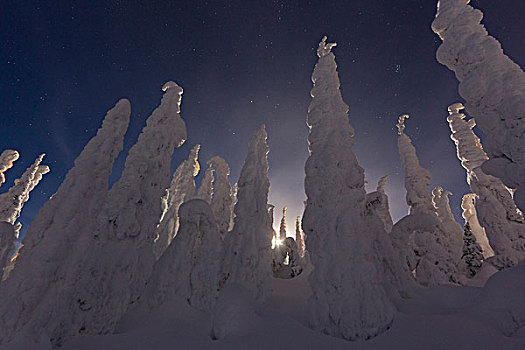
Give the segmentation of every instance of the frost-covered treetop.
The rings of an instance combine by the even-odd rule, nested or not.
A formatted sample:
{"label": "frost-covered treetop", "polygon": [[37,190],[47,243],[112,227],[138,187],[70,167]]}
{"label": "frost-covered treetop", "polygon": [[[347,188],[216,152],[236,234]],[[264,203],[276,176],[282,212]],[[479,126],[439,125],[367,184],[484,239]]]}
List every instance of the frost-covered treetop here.
{"label": "frost-covered treetop", "polygon": [[179,92],[177,93],[181,96],[183,92],[183,88],[181,87],[176,83],[172,81],[168,81],[163,85],[162,90],[164,92],[168,91],[168,90],[173,88],[177,89],[173,91]]}
{"label": "frost-covered treetop", "polygon": [[13,166],[13,162],[17,160],[19,157],[19,153],[15,150],[4,150],[0,156],[0,185],[5,182],[5,177],[3,173],[7,170]]}
{"label": "frost-covered treetop", "polygon": [[326,56],[331,53],[331,49],[337,45],[337,43],[326,43],[327,37],[328,36],[324,36],[319,44],[319,46],[317,50],[317,54],[319,58]]}
{"label": "frost-covered treetop", "polygon": [[405,115],[401,115],[398,119],[398,124],[397,122],[396,126],[398,129],[398,133],[400,136],[403,132],[405,128],[404,120],[409,118],[409,115],[407,114],[403,114]]}

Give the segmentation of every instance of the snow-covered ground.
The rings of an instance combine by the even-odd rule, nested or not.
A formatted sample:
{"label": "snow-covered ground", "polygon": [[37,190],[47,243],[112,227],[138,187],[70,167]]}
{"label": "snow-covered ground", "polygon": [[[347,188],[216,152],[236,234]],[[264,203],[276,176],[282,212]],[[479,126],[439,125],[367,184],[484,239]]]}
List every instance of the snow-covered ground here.
{"label": "snow-covered ground", "polygon": [[[74,338],[65,344],[64,350],[104,349],[333,349],[525,349],[525,327],[517,330],[512,337],[504,336],[499,327],[510,325],[524,326],[525,320],[511,314],[525,314],[525,263],[500,272],[491,277],[484,288],[473,287],[443,286],[419,291],[416,297],[398,302],[396,306],[398,311],[391,329],[369,341],[351,342],[314,332],[307,327],[307,300],[310,294],[307,278],[312,269],[307,269],[302,275],[290,280],[272,279],[273,292],[264,306],[250,299],[240,287],[225,289],[225,294],[218,304],[221,310],[214,312],[213,319],[230,320],[222,325],[227,334],[224,339],[214,341],[212,331],[212,315],[191,308],[185,300],[177,299],[149,312],[137,309],[129,312],[118,326],[116,335],[86,336]],[[8,344],[3,349],[32,349],[20,339],[16,344]]]}

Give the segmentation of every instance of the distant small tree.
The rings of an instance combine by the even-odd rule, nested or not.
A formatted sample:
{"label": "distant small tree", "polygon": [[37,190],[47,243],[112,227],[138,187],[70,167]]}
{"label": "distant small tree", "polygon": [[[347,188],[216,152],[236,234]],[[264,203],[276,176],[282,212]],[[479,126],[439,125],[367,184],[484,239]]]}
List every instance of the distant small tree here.
{"label": "distant small tree", "polygon": [[467,272],[467,277],[470,278],[474,277],[480,270],[482,265],[483,260],[482,247],[477,243],[476,239],[471,230],[470,226],[467,222],[464,227],[463,246],[463,254],[461,258],[466,264]]}

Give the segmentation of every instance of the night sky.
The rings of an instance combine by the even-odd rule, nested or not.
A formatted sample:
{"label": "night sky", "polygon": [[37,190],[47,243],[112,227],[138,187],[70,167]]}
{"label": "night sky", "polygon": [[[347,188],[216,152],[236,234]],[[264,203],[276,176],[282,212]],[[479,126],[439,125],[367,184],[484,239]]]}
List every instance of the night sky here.
{"label": "night sky", "polygon": [[[147,118],[160,101],[162,84],[172,79],[184,88],[181,113],[187,125],[188,141],[174,153],[173,168],[181,162],[196,143],[201,143],[200,161],[202,167],[211,156],[220,155],[230,164],[232,182],[236,181],[243,163],[250,134],[264,122],[268,132],[271,191],[269,202],[275,204],[278,223],[282,206],[288,206],[288,231],[294,232],[294,217],[302,214],[304,195],[304,163],[308,154],[306,116],[310,100],[311,74],[317,58],[315,51],[323,34],[338,44],[334,51],[339,68],[343,98],[350,107],[350,121],[356,132],[354,150],[372,191],[381,175],[391,174],[387,190],[394,222],[406,215],[405,192],[397,147],[395,124],[400,114],[411,114],[405,131],[412,138],[422,165],[431,171],[434,185],[440,185],[454,193],[451,199],[453,211],[459,220],[461,196],[468,191],[464,171],[459,162],[446,120],[447,106],[461,100],[457,94],[457,82],[452,72],[435,60],[435,52],[441,40],[430,29],[437,1],[431,0],[275,1],[30,1],[2,0],[0,8],[0,151],[8,148],[20,151],[20,158],[6,174],[7,181],[0,190],[5,192],[41,152],[47,153],[43,162],[52,168],[32,194],[22,213],[24,232],[44,201],[54,193],[78,154],[100,126],[105,113],[123,96],[131,101],[132,114],[123,152],[117,160],[110,182],[114,183],[122,170],[126,152],[135,141]],[[484,22],[489,32],[501,42],[506,54],[525,68],[525,0],[478,0],[470,3],[484,12]]]}

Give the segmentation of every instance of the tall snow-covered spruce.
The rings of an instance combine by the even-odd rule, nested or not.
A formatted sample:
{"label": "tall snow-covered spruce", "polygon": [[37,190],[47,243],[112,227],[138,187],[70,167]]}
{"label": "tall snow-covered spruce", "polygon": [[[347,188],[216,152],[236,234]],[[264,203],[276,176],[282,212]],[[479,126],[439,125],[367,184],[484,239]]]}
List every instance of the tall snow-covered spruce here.
{"label": "tall snow-covered spruce", "polygon": [[[485,242],[487,237],[491,246],[490,251],[494,250],[495,256],[488,261],[498,269],[513,266],[520,260],[525,258],[525,225],[523,216],[516,206],[510,193],[500,179],[485,173],[481,165],[488,159],[479,139],[472,129],[477,125],[474,118],[465,121],[466,115],[460,112],[463,108],[462,103],[456,103],[448,107],[449,113],[447,119],[452,133],[451,138],[456,144],[458,158],[465,169],[467,174],[467,181],[471,190],[476,196],[471,198],[474,202],[479,223],[485,230],[486,238],[479,237],[479,243],[486,248]],[[481,234],[474,222],[472,228],[477,239]]]}
{"label": "tall snow-covered spruce", "polygon": [[[410,270],[414,271],[416,279],[422,286],[431,286],[458,281],[458,265],[460,261],[462,245],[462,232],[458,232],[454,226],[451,230],[447,230],[447,225],[443,223],[443,217],[439,217],[430,196],[431,177],[429,171],[421,166],[415,149],[409,136],[405,134],[405,120],[410,116],[403,115],[399,117],[397,125],[398,131],[398,149],[405,178],[405,186],[407,193],[406,200],[409,207],[409,215],[397,222],[392,229],[392,238],[402,261],[406,261]],[[442,209],[444,216],[449,215],[445,205]]]}
{"label": "tall snow-covered spruce", "polygon": [[268,193],[270,185],[268,177],[268,163],[267,156],[269,149],[266,141],[267,135],[264,125],[254,132],[249,142],[248,153],[239,178],[238,185],[237,202],[234,209],[235,215],[233,230],[227,234],[225,241],[225,255],[223,271],[223,283],[237,283],[243,285],[252,295],[257,300],[264,301],[270,292],[269,281],[272,273],[271,266],[272,261],[271,250],[271,242],[273,234],[273,229],[268,210]]}
{"label": "tall snow-covered spruce", "polygon": [[378,182],[376,191],[366,194],[367,207],[369,210],[373,210],[381,219],[384,225],[386,232],[391,232],[393,225],[393,223],[389,209],[388,198],[385,191],[385,187],[388,179],[388,175],[382,177]]}
{"label": "tall snow-covered spruce", "polygon": [[211,202],[211,206],[217,223],[218,224],[221,240],[224,240],[229,229],[232,218],[232,210],[234,203],[234,195],[228,177],[230,173],[230,170],[228,165],[224,159],[218,156],[213,156],[208,162],[215,170],[215,177],[213,185],[213,194]]}
{"label": "tall snow-covered spruce", "polygon": [[505,185],[516,190],[514,198],[519,208],[525,212],[525,138],[525,124],[522,120],[525,116],[525,72],[504,53],[500,44],[494,37],[490,36],[481,22],[483,13],[469,5],[470,0],[439,0],[436,17],[432,24],[432,29],[443,41],[436,54],[437,60],[454,72],[459,82],[459,93],[466,101],[466,110],[474,118],[485,135],[484,146],[489,158],[483,165],[483,171],[501,179]]}
{"label": "tall snow-covered spruce", "polygon": [[[15,268],[0,290],[0,344],[10,340],[16,331],[22,330],[33,316],[33,323],[31,327],[36,334],[40,334],[44,326],[59,312],[68,312],[55,307],[56,297],[56,281],[64,277],[65,271],[70,268],[66,262],[71,255],[72,249],[82,237],[91,239],[90,232],[101,205],[106,199],[108,184],[108,178],[111,173],[114,160],[123,147],[123,139],[129,123],[130,111],[129,101],[122,99],[107,114],[100,129],[84,148],[55,194],[42,207],[29,228]],[[76,249],[83,252],[88,246],[83,246]],[[39,305],[44,304],[42,313]]]}
{"label": "tall snow-covered spruce", "polygon": [[316,330],[338,337],[351,340],[365,340],[380,334],[389,328],[393,321],[395,310],[386,293],[381,254],[379,240],[389,240],[378,215],[367,216],[364,185],[364,173],[352,151],[354,131],[348,120],[348,107],[342,98],[339,88],[340,84],[334,54],[330,52],[336,43],[326,43],[325,36],[320,43],[317,52],[319,58],[312,75],[313,87],[311,91],[312,99],[308,110],[307,123],[310,129],[308,138],[310,154],[305,165],[305,187],[307,200],[302,222],[312,263],[315,267],[308,279],[313,293],[309,302],[311,326]]}

